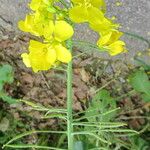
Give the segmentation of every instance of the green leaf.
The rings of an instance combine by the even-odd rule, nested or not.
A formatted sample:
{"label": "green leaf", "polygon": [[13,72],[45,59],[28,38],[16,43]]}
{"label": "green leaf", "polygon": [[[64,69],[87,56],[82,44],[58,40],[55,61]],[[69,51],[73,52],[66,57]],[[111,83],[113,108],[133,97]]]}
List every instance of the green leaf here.
{"label": "green leaf", "polygon": [[8,130],[9,126],[9,121],[5,116],[0,122],[0,131],[4,132]]}
{"label": "green leaf", "polygon": [[129,139],[131,143],[131,149],[142,150],[148,150],[150,146],[150,143],[147,141],[146,141],[140,137],[138,136],[132,136],[134,137],[130,137],[130,139]]}
{"label": "green leaf", "polygon": [[150,69],[150,65],[145,62],[146,61],[139,59],[141,58],[136,57],[134,58],[138,65],[142,66],[144,69],[144,70],[149,71]]}
{"label": "green leaf", "polygon": [[[101,145],[106,144],[107,141],[109,144],[113,142],[112,139],[113,139],[113,135],[109,133],[109,137],[108,134],[104,131],[101,132],[101,127],[105,128],[105,125],[102,125],[99,123],[103,122],[110,122],[114,119],[116,115],[116,111],[118,110],[116,106],[116,101],[111,97],[109,92],[107,90],[103,89],[99,91],[92,100],[89,106],[89,107],[85,113],[84,119],[85,117],[89,123],[96,122],[97,122],[97,125],[99,124],[99,126],[95,126],[96,127],[90,126],[84,126],[84,131],[89,131],[92,135],[91,131],[93,130],[97,130],[95,134],[95,136],[99,139],[95,140],[94,138],[88,138],[89,143],[94,144],[99,143]],[[107,128],[107,125],[106,126]]]}
{"label": "green leaf", "polygon": [[13,76],[13,71],[11,66],[9,65],[2,65],[4,66],[0,66],[0,84],[7,83],[12,83],[14,79]]}
{"label": "green leaf", "polygon": [[129,81],[132,86],[136,91],[141,93],[142,94],[142,98],[145,99],[143,100],[147,102],[150,101],[150,82],[148,77],[146,73],[142,70],[138,70],[136,71],[129,76]]}
{"label": "green leaf", "polygon": [[9,84],[13,82],[14,80],[13,74],[13,70],[11,66],[9,65],[3,65],[1,66],[0,67],[0,97],[3,101],[8,103],[11,104],[17,103],[17,100],[12,98],[6,94],[3,90],[3,87],[5,83],[9,83]]}
{"label": "green leaf", "polygon": [[57,147],[62,147],[60,146],[64,145],[65,142],[67,138],[67,135],[65,134],[63,134],[59,136],[59,139],[57,143]]}
{"label": "green leaf", "polygon": [[74,150],[88,150],[88,148],[87,144],[81,141],[76,141],[74,145]]}
{"label": "green leaf", "polygon": [[19,102],[15,99],[2,92],[0,92],[0,98],[5,102],[6,102],[10,104],[14,104]]}
{"label": "green leaf", "polygon": [[1,81],[0,83],[0,91],[2,91],[3,87],[3,83]]}
{"label": "green leaf", "polygon": [[[99,113],[99,117],[91,118],[87,120],[89,121],[104,121],[106,122],[112,120],[115,116],[116,112],[108,113],[107,115],[107,112],[111,110],[116,108],[116,101],[111,97],[109,92],[108,91],[103,89],[104,90],[99,91],[94,98],[93,98],[91,103],[85,114],[86,117],[93,116],[97,116]],[[106,113],[106,115],[101,115],[102,113]],[[91,111],[89,110],[94,110],[95,108],[95,111]]]}

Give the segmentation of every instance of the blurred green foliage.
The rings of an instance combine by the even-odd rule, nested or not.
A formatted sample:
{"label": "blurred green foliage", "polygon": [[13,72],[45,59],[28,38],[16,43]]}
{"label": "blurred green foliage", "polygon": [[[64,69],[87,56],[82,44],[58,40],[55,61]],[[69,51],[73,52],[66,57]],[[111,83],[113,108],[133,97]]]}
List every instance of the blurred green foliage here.
{"label": "blurred green foliage", "polygon": [[132,86],[136,91],[140,93],[142,97],[145,102],[150,102],[150,82],[148,76],[145,72],[144,70],[137,70],[129,76],[129,81]]}
{"label": "blurred green foliage", "polygon": [[11,104],[17,103],[17,100],[7,95],[7,94],[4,89],[4,85],[6,84],[10,84],[13,83],[14,79],[14,75],[13,70],[11,66],[6,64],[7,65],[4,65],[0,66],[0,99],[3,100],[3,101],[8,103]]}

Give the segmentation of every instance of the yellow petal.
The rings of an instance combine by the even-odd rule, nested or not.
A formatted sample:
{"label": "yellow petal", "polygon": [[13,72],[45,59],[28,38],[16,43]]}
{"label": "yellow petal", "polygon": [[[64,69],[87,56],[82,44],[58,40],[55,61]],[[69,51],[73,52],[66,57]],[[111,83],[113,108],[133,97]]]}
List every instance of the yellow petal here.
{"label": "yellow petal", "polygon": [[81,23],[89,21],[88,20],[88,15],[87,8],[86,7],[81,5],[82,6],[77,6],[70,9],[69,12],[69,16],[72,21],[76,23]]}
{"label": "yellow petal", "polygon": [[19,29],[25,32],[29,32],[29,28],[25,26],[25,22],[22,20],[18,22],[18,25]]}
{"label": "yellow petal", "polygon": [[104,12],[106,11],[106,5],[105,0],[91,0],[91,3],[93,6],[98,8]]}
{"label": "yellow petal", "polygon": [[90,7],[87,9],[88,13],[88,20],[90,24],[96,24],[98,21],[101,22],[104,20],[104,13],[103,15],[102,11],[95,7]]}
{"label": "yellow petal", "polygon": [[27,67],[32,67],[33,71],[36,72],[40,71],[41,70],[49,70],[51,67],[55,62],[57,58],[56,51],[54,46],[49,44],[46,44],[33,40],[30,41],[29,49],[30,53],[28,54],[22,54],[23,61]]}
{"label": "yellow petal", "polygon": [[90,29],[91,27],[94,31],[102,33],[100,32],[105,31],[108,29],[110,32],[109,28],[110,26],[110,22],[106,19],[104,18],[103,20],[99,19],[95,22],[94,23],[90,23]]}
{"label": "yellow petal", "polygon": [[31,9],[35,11],[38,10],[39,6],[40,7],[42,0],[32,0],[30,4],[29,5]]}
{"label": "yellow petal", "polygon": [[29,32],[34,35],[39,36],[41,35],[42,31],[41,25],[37,23],[35,25],[34,20],[34,15],[26,15],[25,21],[20,21],[18,24],[19,29],[25,32]]}
{"label": "yellow petal", "polygon": [[58,45],[55,45],[56,55],[57,53],[57,59],[62,62],[67,63],[70,61],[71,61],[72,57],[70,52],[64,47],[60,44],[56,44]]}
{"label": "yellow petal", "polygon": [[34,12],[34,21],[35,23],[39,23],[44,24],[49,23],[49,21],[53,19],[53,14],[47,11],[46,12],[46,8],[41,9],[43,10],[37,10],[35,14]]}
{"label": "yellow petal", "polygon": [[37,23],[33,25],[33,28],[31,33],[36,36],[42,36],[44,31],[43,25],[41,23]]}
{"label": "yellow petal", "polygon": [[46,39],[51,39],[52,37],[52,35],[54,31],[54,25],[53,21],[48,21],[50,22],[46,25],[45,25],[44,29],[44,33],[43,34]]}
{"label": "yellow petal", "polygon": [[108,44],[114,43],[116,41],[123,35],[123,33],[118,31],[112,31],[111,34],[110,38],[108,42]]}
{"label": "yellow petal", "polygon": [[43,51],[43,49],[47,47],[47,44],[44,44],[40,42],[34,40],[30,40],[29,49],[30,52],[35,53],[41,53],[39,52]]}
{"label": "yellow petal", "polygon": [[110,38],[112,34],[111,31],[110,33],[100,37],[100,38],[97,43],[99,47],[101,47],[107,45],[109,40],[110,40]]}
{"label": "yellow petal", "polygon": [[31,15],[26,15],[25,21],[21,21],[18,23],[19,29],[25,32],[31,32],[32,30],[33,20],[33,16]]}
{"label": "yellow petal", "polygon": [[29,55],[27,53],[23,53],[21,56],[25,65],[27,66],[25,67],[31,67],[30,60],[29,59]]}
{"label": "yellow petal", "polygon": [[117,41],[118,41],[118,39],[124,34],[122,32],[116,31],[110,31],[112,32],[108,32],[107,34],[101,36],[98,42],[98,45],[101,46],[105,46],[106,45],[107,46]]}
{"label": "yellow petal", "polygon": [[29,55],[30,60],[32,68],[33,68],[34,72],[36,72],[42,70],[49,70],[55,61],[56,59],[56,52],[53,50],[51,50],[51,51],[47,49],[42,49],[44,50],[38,53],[33,53],[32,51]]}
{"label": "yellow petal", "polygon": [[50,69],[52,64],[45,60],[47,60],[47,55],[43,53],[39,53],[35,54],[36,53],[30,53],[29,56],[31,64],[32,67],[34,72],[36,72],[42,70],[49,70]]}
{"label": "yellow petal", "polygon": [[60,42],[64,41],[72,37],[72,36],[74,32],[72,26],[65,21],[56,21],[55,25],[54,34],[55,39]]}
{"label": "yellow petal", "polygon": [[98,20],[90,24],[90,27],[95,31],[99,32],[104,35],[105,34],[106,34],[117,29],[119,26],[119,25],[112,22],[108,19],[104,17],[104,19],[102,20],[98,19]]}
{"label": "yellow petal", "polygon": [[121,41],[117,41],[115,42],[110,45],[109,44],[109,49],[108,52],[111,53],[109,54],[113,56],[123,52],[126,52],[125,48],[124,45],[125,47],[125,42]]}
{"label": "yellow petal", "polygon": [[74,4],[83,3],[84,3],[84,0],[71,0]]}
{"label": "yellow petal", "polygon": [[56,53],[56,49],[55,51],[54,47],[49,47],[46,55],[46,61],[50,63],[50,64],[54,64],[56,60],[57,56]]}

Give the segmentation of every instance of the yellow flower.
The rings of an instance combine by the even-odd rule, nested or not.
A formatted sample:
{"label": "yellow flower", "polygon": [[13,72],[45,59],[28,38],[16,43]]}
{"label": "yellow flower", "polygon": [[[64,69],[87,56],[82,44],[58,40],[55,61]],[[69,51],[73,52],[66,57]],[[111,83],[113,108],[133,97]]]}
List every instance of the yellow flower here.
{"label": "yellow flower", "polygon": [[98,19],[94,22],[90,22],[90,26],[93,30],[102,33],[100,34],[105,34],[112,31],[116,30],[119,26],[119,24],[116,24],[114,23],[110,20],[106,18],[102,19],[104,20]]}
{"label": "yellow flower", "polygon": [[109,54],[113,56],[117,55],[123,52],[127,52],[127,50],[125,48],[125,42],[124,42],[120,40],[117,41],[113,43],[108,46],[109,49],[108,50]]}
{"label": "yellow flower", "polygon": [[51,40],[53,38],[58,41],[61,42],[66,40],[70,38],[74,33],[72,26],[70,25],[65,21],[55,21],[55,23],[51,20],[50,20],[47,22],[39,22],[35,21],[35,16],[33,15],[27,15],[25,21],[21,21],[18,23],[19,29],[25,32],[29,32],[34,35],[39,36],[44,36],[45,39]]}
{"label": "yellow flower", "polygon": [[53,32],[55,40],[59,41],[60,42],[64,41],[70,38],[71,38],[74,33],[74,31],[71,25],[69,24],[65,21],[56,21],[54,27],[54,34]]}
{"label": "yellow flower", "polygon": [[57,60],[61,62],[66,63],[70,62],[72,58],[71,54],[68,49],[65,48],[62,44],[58,43],[57,43],[53,45],[54,50],[55,49],[57,57]]}
{"label": "yellow flower", "polygon": [[37,23],[46,24],[50,21],[48,20],[53,20],[53,13],[50,13],[50,12],[45,9],[47,8],[44,8],[44,9],[36,11],[33,15],[34,15],[34,22]]}
{"label": "yellow flower", "polygon": [[74,33],[74,31],[71,25],[66,22],[67,21],[61,21],[63,20],[53,22],[52,20],[48,22],[50,23],[46,25],[43,28],[43,35],[46,40],[53,40],[53,41],[55,40],[59,42],[62,42],[70,38],[71,38]]}
{"label": "yellow flower", "polygon": [[74,31],[71,25],[66,22],[66,21],[61,20],[53,22],[51,19],[49,22],[49,24],[47,24],[43,25],[43,35],[46,40],[49,40],[61,42],[65,41],[73,36],[74,32]]}
{"label": "yellow flower", "polygon": [[25,32],[29,32],[34,35],[39,36],[41,36],[42,32],[41,28],[42,28],[41,24],[35,24],[34,21],[34,15],[26,15],[25,21],[21,20],[22,21],[19,21],[18,25],[19,29]]}
{"label": "yellow flower", "polygon": [[[53,40],[56,40],[60,42],[64,41],[70,38],[74,33],[72,26],[65,21],[61,20],[57,21],[54,22],[53,20],[49,19],[48,21],[40,20],[41,18],[41,16],[39,16],[39,20],[37,20],[37,16],[35,16],[35,14],[32,14],[26,16],[25,21],[22,21],[22,20],[18,23],[19,29],[25,32],[29,32],[34,35],[39,36],[44,36],[45,39],[51,40],[53,37]],[[37,15],[37,12],[36,14]]]}
{"label": "yellow flower", "polygon": [[53,64],[55,63],[56,59],[56,54],[55,50],[50,47],[49,48],[49,44],[44,44],[37,41],[31,40],[30,42],[29,49],[29,53],[30,54],[24,53],[21,55],[23,59],[23,61],[27,68],[28,67],[32,67],[34,72],[38,72],[40,70],[46,70],[50,69]]}
{"label": "yellow flower", "polygon": [[72,58],[70,53],[65,47],[58,43],[48,44],[44,44],[37,41],[32,40],[30,41],[29,50],[29,54],[25,53],[24,52],[21,56],[23,59],[23,61],[27,68],[28,67],[32,67],[33,71],[36,72],[40,71],[41,70],[48,70],[54,65],[57,60],[61,62],[68,63]]}
{"label": "yellow flower", "polygon": [[97,44],[100,48],[108,49],[106,50],[110,53],[109,54],[113,56],[118,54],[122,52],[126,52],[125,46],[125,42],[124,42],[118,39],[123,35],[123,33],[118,31],[114,31],[112,32],[105,34],[107,35],[102,35],[98,41]]}
{"label": "yellow flower", "polygon": [[32,10],[36,11],[44,7],[48,6],[52,4],[53,0],[32,0],[30,4],[29,5]]}
{"label": "yellow flower", "polygon": [[39,9],[40,5],[42,4],[42,0],[32,0],[30,4],[29,5],[30,8],[35,11]]}
{"label": "yellow flower", "polygon": [[94,22],[98,19],[103,19],[104,16],[102,11],[103,9],[104,7],[105,9],[105,4],[104,0],[72,0],[73,4],[74,2],[74,7],[69,10],[69,15],[72,21],[77,23],[90,22]]}
{"label": "yellow flower", "polygon": [[99,45],[102,46],[109,45],[114,42],[118,40],[123,34],[123,33],[118,31],[115,31],[111,32],[107,33],[109,34],[101,35],[101,36],[98,42]]}
{"label": "yellow flower", "polygon": [[23,21],[24,20],[19,21],[18,25],[19,29],[25,32],[29,32],[34,35],[37,36],[42,36],[44,31],[44,27],[49,25],[51,20],[53,20],[53,14],[48,11],[47,12],[47,7],[52,4],[52,0],[32,0],[30,4],[29,5],[31,9],[35,11],[34,13],[27,15],[26,16],[25,20]]}

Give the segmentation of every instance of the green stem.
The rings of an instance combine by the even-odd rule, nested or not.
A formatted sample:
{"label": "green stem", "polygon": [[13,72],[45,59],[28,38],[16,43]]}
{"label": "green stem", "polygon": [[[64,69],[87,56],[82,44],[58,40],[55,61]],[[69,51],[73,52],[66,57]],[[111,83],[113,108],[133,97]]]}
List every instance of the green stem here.
{"label": "green stem", "polygon": [[53,147],[45,146],[36,145],[34,144],[35,145],[29,144],[26,145],[24,144],[17,145],[19,144],[15,145],[8,145],[6,146],[10,148],[21,149],[30,149],[28,148],[37,149],[42,149],[55,150],[65,150],[67,149],[62,149]]}
{"label": "green stem", "polygon": [[[72,90],[72,75],[73,75],[72,71],[73,73],[72,68],[72,62],[71,60],[68,64],[67,73],[67,126],[68,142],[68,150],[72,150],[73,148],[73,137],[72,132],[73,134],[73,128],[72,124],[73,120],[73,116],[72,112],[73,114],[72,106],[73,102],[72,95],[73,91]],[[72,39],[71,39],[67,41],[67,46],[71,53],[72,53]]]}
{"label": "green stem", "polygon": [[82,45],[85,46],[93,48],[99,51],[106,51],[107,49],[102,48],[104,49],[98,47],[98,46],[92,43],[86,41],[78,40],[73,40],[73,44],[81,45],[82,47]]}
{"label": "green stem", "polygon": [[128,36],[130,36],[134,38],[138,39],[142,41],[145,41],[148,45],[149,49],[150,47],[150,41],[147,39],[139,35],[132,33],[121,31]]}

